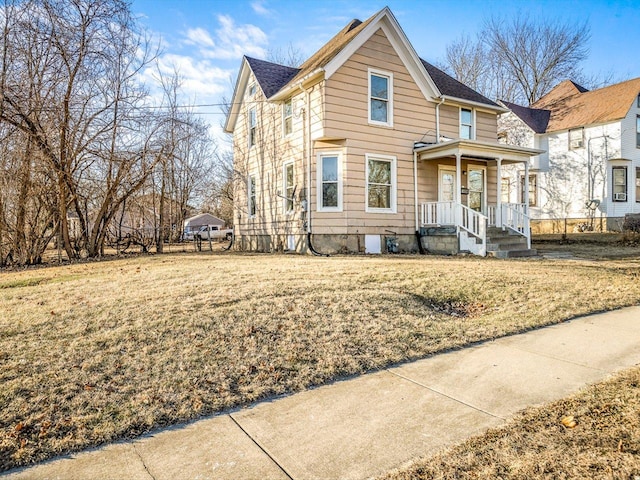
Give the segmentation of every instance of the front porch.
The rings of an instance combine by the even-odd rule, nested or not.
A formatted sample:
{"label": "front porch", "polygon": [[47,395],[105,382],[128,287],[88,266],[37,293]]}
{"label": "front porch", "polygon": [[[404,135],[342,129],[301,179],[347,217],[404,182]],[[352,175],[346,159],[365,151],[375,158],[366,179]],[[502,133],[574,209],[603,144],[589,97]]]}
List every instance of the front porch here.
{"label": "front porch", "polygon": [[[491,255],[503,257],[536,254],[531,249],[530,222],[528,213],[529,195],[528,187],[521,191],[522,204],[509,202],[510,192],[502,191],[510,186],[503,184],[503,165],[521,165],[524,179],[529,177],[529,157],[543,153],[539,150],[470,140],[456,140],[434,144],[417,145],[414,150],[416,162],[416,202],[420,209],[416,213],[416,228],[427,237],[430,232],[449,232],[457,238],[457,251],[471,253],[482,256]],[[425,185],[426,188],[418,189],[418,163],[424,172],[423,177],[436,178],[438,182]]]}

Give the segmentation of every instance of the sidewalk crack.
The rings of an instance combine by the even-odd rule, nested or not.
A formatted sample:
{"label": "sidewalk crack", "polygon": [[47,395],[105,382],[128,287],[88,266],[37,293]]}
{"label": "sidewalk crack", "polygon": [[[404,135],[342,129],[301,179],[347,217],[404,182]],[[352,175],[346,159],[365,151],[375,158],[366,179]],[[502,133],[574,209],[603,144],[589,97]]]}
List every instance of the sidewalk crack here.
{"label": "sidewalk crack", "polygon": [[152,480],[156,480],[154,476],[152,475],[145,462],[142,456],[138,451],[135,444],[136,443],[132,443],[133,450],[140,460],[145,470],[149,476]]}

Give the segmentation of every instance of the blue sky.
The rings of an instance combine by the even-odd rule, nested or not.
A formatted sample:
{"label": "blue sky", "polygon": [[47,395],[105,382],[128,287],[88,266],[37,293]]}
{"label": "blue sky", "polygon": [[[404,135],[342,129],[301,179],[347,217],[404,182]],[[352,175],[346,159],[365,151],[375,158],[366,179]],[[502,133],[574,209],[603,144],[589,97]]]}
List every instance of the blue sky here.
{"label": "blue sky", "polygon": [[[640,76],[640,1],[543,0],[539,1],[449,0],[412,1],[408,0],[323,0],[294,1],[290,0],[133,0],[132,9],[146,28],[162,41],[161,68],[169,72],[175,64],[181,75],[188,101],[200,104],[219,102],[222,95],[230,96],[242,55],[264,58],[270,50],[286,50],[290,44],[305,58],[313,53],[353,18],[365,19],[385,6],[389,6],[419,55],[429,62],[436,63],[443,60],[446,46],[464,34],[475,36],[487,16],[496,15],[506,18],[521,13],[537,17],[555,18],[562,22],[579,23],[588,22],[590,27],[589,58],[583,65],[587,75],[603,76],[610,75],[615,82]],[[220,124],[220,115],[215,107],[200,110],[212,124]]]}

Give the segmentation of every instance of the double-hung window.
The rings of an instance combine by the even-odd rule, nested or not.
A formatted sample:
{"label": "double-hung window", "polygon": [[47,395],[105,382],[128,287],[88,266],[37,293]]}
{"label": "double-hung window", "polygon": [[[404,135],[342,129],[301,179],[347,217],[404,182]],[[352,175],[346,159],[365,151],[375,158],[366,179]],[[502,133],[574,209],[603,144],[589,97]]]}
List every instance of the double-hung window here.
{"label": "double-hung window", "polygon": [[635,195],[636,203],[640,203],[640,167],[636,167],[635,171],[636,173],[635,182],[636,190],[635,188],[636,197]]}
{"label": "double-hung window", "polygon": [[369,123],[376,125],[393,126],[393,75],[390,73],[369,69]]}
{"label": "double-hung window", "polygon": [[255,108],[250,108],[248,114],[249,112],[249,128],[248,139],[249,147],[255,146],[257,139],[257,114]]}
{"label": "double-hung window", "polygon": [[256,179],[254,175],[250,175],[248,179],[248,185],[247,183],[248,191],[248,207],[249,215],[252,217],[256,215]]}
{"label": "double-hung window", "polygon": [[537,174],[529,174],[528,182],[525,185],[525,177],[523,174],[520,178],[521,186],[520,190],[521,194],[521,203],[524,204],[525,202],[525,188],[528,188],[528,206],[534,207],[538,205],[537,196]]}
{"label": "double-hung window", "polygon": [[461,108],[460,111],[460,139],[474,139],[473,117],[473,111],[469,109]]}
{"label": "double-hung window", "polygon": [[627,202],[627,168],[623,166],[613,166],[612,169],[612,186],[613,202]]}
{"label": "double-hung window", "polygon": [[318,183],[317,187],[318,195],[317,201],[319,211],[342,211],[342,175],[339,155],[335,154],[321,154],[318,158]]}
{"label": "double-hung window", "polygon": [[291,134],[293,130],[293,122],[292,124],[293,119],[292,100],[288,98],[283,104],[282,108],[283,128],[283,132],[284,136]]}
{"label": "double-hung window", "polygon": [[569,149],[572,150],[579,149],[584,147],[584,128],[577,128],[575,129],[571,129],[568,131],[569,143]]}
{"label": "double-hung window", "polygon": [[639,114],[636,118],[636,142],[637,148],[640,148],[640,116]]}
{"label": "double-hung window", "polygon": [[294,208],[294,202],[293,198],[294,192],[294,166],[293,162],[289,162],[284,164],[283,169],[283,178],[284,202],[284,211],[288,213],[292,212]]}
{"label": "double-hung window", "polygon": [[396,157],[374,155],[366,154],[367,166],[366,211],[371,212],[376,212],[395,213],[396,209]]}

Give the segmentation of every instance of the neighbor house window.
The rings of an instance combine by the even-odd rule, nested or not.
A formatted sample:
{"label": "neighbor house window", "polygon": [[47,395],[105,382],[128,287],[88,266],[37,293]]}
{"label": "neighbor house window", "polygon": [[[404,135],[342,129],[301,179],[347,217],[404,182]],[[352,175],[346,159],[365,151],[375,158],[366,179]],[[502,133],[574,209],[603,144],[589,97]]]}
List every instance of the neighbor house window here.
{"label": "neighbor house window", "polygon": [[291,134],[293,130],[293,126],[292,122],[293,118],[292,104],[292,100],[288,98],[283,104],[283,113],[282,111],[283,119],[283,132],[285,136]]}
{"label": "neighbor house window", "polygon": [[473,110],[461,108],[460,113],[460,139],[473,139]]}
{"label": "neighbor house window", "polygon": [[640,93],[637,98],[637,107],[640,108]]}
{"label": "neighbor house window", "polygon": [[[528,189],[529,197],[529,201],[528,206],[534,207],[538,205],[537,196],[537,174],[529,174]],[[520,178],[520,187],[521,196],[520,203],[525,204],[525,177],[523,174]]]}
{"label": "neighbor house window", "polygon": [[318,210],[329,211],[341,211],[342,207],[342,187],[341,168],[338,154],[323,154],[318,157]]}
{"label": "neighbor house window", "polygon": [[636,176],[635,180],[636,190],[636,194],[635,198],[637,203],[640,203],[640,168],[636,166]]}
{"label": "neighbor house window", "polygon": [[392,109],[392,88],[393,78],[391,73],[375,71],[370,69],[369,72],[369,122],[375,124],[391,126],[393,114]]}
{"label": "neighbor house window", "polygon": [[568,131],[569,145],[569,150],[579,149],[584,147],[584,128],[578,128],[576,129],[572,129]]}
{"label": "neighbor house window", "polygon": [[639,149],[640,147],[640,116],[637,116],[636,121],[636,144]]}
{"label": "neighbor house window", "polygon": [[283,175],[284,183],[283,187],[285,199],[284,200],[284,208],[286,213],[292,212],[294,208],[294,202],[293,198],[294,194],[294,166],[293,162],[285,164],[283,168]]}
{"label": "neighbor house window", "polygon": [[627,202],[627,167],[612,167],[613,195],[613,202]]}
{"label": "neighbor house window", "polygon": [[256,216],[256,180],[254,175],[250,175],[248,181],[248,206],[249,216]]}
{"label": "neighbor house window", "polygon": [[257,116],[255,107],[249,110],[249,147],[254,146],[256,143],[257,137],[256,139],[257,129]]}
{"label": "neighbor house window", "polygon": [[396,157],[382,156],[366,155],[367,163],[367,175],[366,210],[376,212],[376,211],[395,212],[396,206]]}

